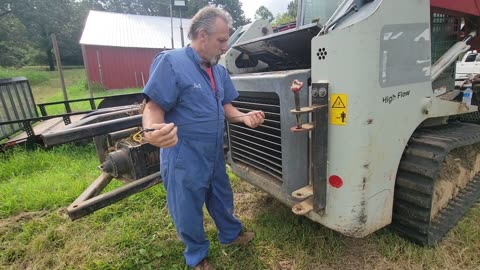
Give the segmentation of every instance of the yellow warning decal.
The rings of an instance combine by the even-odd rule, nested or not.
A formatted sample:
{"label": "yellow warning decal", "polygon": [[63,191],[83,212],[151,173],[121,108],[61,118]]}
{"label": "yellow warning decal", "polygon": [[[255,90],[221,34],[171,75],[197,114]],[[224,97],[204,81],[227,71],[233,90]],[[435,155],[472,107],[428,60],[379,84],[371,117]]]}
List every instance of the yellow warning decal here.
{"label": "yellow warning decal", "polygon": [[333,94],[330,99],[330,114],[331,124],[336,125],[346,125],[348,117],[348,98],[346,94]]}

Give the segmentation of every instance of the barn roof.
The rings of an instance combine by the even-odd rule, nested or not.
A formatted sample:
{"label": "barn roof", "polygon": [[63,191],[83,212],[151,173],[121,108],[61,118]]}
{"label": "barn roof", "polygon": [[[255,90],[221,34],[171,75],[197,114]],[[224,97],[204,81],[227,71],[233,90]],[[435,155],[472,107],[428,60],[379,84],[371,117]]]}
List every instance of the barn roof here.
{"label": "barn roof", "polygon": [[[91,10],[88,15],[84,29],[80,40],[80,44],[105,46],[122,47],[147,48],[171,48],[171,24],[170,17],[149,16],[126,14],[98,11]],[[173,27],[174,47],[177,48],[181,47],[180,28],[180,18],[173,18]],[[182,19],[182,23],[185,45],[189,43],[187,35],[190,24],[190,19]]]}

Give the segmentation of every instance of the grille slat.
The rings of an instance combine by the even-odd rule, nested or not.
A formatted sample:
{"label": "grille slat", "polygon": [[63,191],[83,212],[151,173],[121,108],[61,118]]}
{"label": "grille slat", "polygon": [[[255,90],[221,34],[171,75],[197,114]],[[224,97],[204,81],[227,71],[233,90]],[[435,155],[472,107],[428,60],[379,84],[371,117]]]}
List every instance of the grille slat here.
{"label": "grille slat", "polygon": [[[268,123],[263,122],[265,123],[259,127],[262,129],[269,129],[278,133],[279,133],[282,131],[278,128],[267,125]],[[239,128],[243,128],[245,127],[239,124],[233,123],[232,122],[232,126],[239,127]]]}
{"label": "grille slat", "polygon": [[244,139],[240,137],[236,137],[235,135],[235,138],[236,142],[231,142],[234,143],[238,143],[238,140],[245,142],[252,145],[264,148],[276,153],[277,154],[281,155],[281,151],[275,150],[277,149],[269,148],[265,147],[265,145],[263,145],[250,141]]}
{"label": "grille slat", "polygon": [[270,175],[274,177],[275,179],[280,181],[281,182],[282,182],[282,178],[280,174],[275,173],[268,169],[264,168],[260,166],[255,162],[252,163],[251,161],[243,159],[240,157],[236,157],[235,160],[245,164],[253,167]]}
{"label": "grille slat", "polygon": [[236,129],[236,131],[248,134],[254,134],[266,136],[274,139],[280,141],[281,137],[280,138],[280,134],[276,135],[267,133],[267,132],[260,131],[261,128],[252,129],[248,127],[243,126],[236,124],[231,124],[232,127]]}
{"label": "grille slat", "polygon": [[260,107],[265,108],[275,109],[279,111],[280,110],[280,106],[279,105],[262,103],[249,102],[239,101],[235,101],[234,100],[233,105],[240,107],[244,107],[241,105],[245,105],[245,107],[247,107],[251,106],[256,108]]}
{"label": "grille slat", "polygon": [[[246,150],[244,148],[246,148],[256,153],[265,155],[275,160],[280,161],[281,161],[281,158],[279,157],[274,156],[261,151],[258,149],[256,149],[245,144],[241,144],[237,142],[236,141],[232,147],[234,148],[238,148],[240,152],[241,151],[245,151]],[[262,158],[264,157],[260,156],[258,157]],[[267,161],[269,161],[268,159]]]}
{"label": "grille slat", "polygon": [[258,92],[254,93],[250,92],[241,93],[239,98],[232,103],[236,108],[242,112],[249,112],[255,110],[262,110],[265,114],[265,121],[261,126],[254,129],[245,126],[239,123],[228,123],[228,135],[230,142],[232,160],[257,169],[270,175],[276,180],[281,182],[283,174],[282,169],[282,158],[280,106],[278,95],[274,93]]}
{"label": "grille slat", "polygon": [[236,149],[238,155],[243,157],[244,158],[260,164],[264,167],[269,168],[280,174],[281,174],[281,168],[273,162],[272,162],[265,158],[259,155],[256,155],[251,152],[249,152],[245,149],[241,149],[237,147],[233,147],[233,149]]}
{"label": "grille slat", "polygon": [[[254,140],[255,141],[262,141],[268,143],[274,144],[278,146],[280,149],[281,145],[282,144],[277,143],[267,140],[260,138],[255,138],[254,136],[240,132],[234,130],[230,130],[231,132],[236,133],[237,133],[239,137],[243,137],[244,136],[248,137]],[[233,137],[235,137],[236,136],[232,136],[233,134],[230,135]]]}

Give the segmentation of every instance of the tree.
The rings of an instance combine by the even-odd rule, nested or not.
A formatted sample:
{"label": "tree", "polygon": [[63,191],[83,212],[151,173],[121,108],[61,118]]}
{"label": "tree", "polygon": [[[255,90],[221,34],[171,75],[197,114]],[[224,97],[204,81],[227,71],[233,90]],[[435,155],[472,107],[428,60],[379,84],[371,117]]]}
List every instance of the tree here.
{"label": "tree", "polygon": [[[170,6],[171,0],[0,0],[0,65],[21,65],[26,64],[34,58],[42,59],[48,63],[50,70],[54,70],[54,59],[50,35],[54,33],[57,37],[58,44],[60,49],[62,62],[66,64],[82,64],[82,56],[80,47],[78,43],[89,10],[96,10],[143,15],[164,16],[170,16]],[[189,10],[182,12],[175,10],[173,16],[178,17],[190,18],[201,8],[210,5],[223,8],[231,14],[233,19],[233,26],[236,27],[247,24],[251,21],[246,19],[239,0],[189,0],[187,4]],[[45,56],[41,57],[32,57],[38,55],[35,50],[39,51]]]}
{"label": "tree", "polygon": [[28,60],[27,53],[25,52],[29,49],[28,42],[26,36],[27,32],[25,28],[19,20],[14,16],[8,12],[8,13],[0,17],[0,66],[7,67],[16,66],[14,67],[19,67],[25,64]]}
{"label": "tree", "polygon": [[210,4],[223,8],[231,14],[233,19],[233,27],[236,28],[247,24],[250,23],[250,20],[246,18],[244,13],[242,9],[242,3],[239,2],[239,0],[215,0],[210,2],[212,3]]}
{"label": "tree", "polygon": [[158,16],[170,16],[170,8],[171,0],[83,0],[91,6],[91,9],[103,11],[107,11],[111,12],[131,14],[141,15]]}
{"label": "tree", "polygon": [[[132,14],[158,16],[170,16],[170,6],[171,0],[82,0],[88,3],[92,9],[97,10]],[[197,11],[206,6],[210,5],[223,8],[232,15],[234,28],[244,25],[250,22],[250,20],[246,19],[239,0],[188,0],[187,5],[188,9],[184,13],[174,9],[173,13],[174,17],[180,17],[180,13],[183,18],[191,18]]]}
{"label": "tree", "polygon": [[56,34],[60,49],[62,54],[69,55],[80,55],[81,60],[80,46],[78,45],[79,35],[83,26],[82,22],[85,17],[86,11],[82,13],[80,2],[73,0],[1,0],[7,2],[12,13],[25,27],[28,31],[30,40],[35,44],[35,46],[44,52],[46,56],[50,70],[54,70],[54,60],[50,35],[53,33]]}
{"label": "tree", "polygon": [[272,13],[266,7],[262,5],[256,11],[254,17],[256,19],[263,19],[269,21],[267,22],[272,22],[274,19],[274,17]]}
{"label": "tree", "polygon": [[287,11],[286,13],[283,13],[276,16],[274,22],[271,24],[276,25],[280,25],[289,23],[297,21],[296,20],[298,3],[298,0],[293,0],[288,4]]}
{"label": "tree", "polygon": [[272,23],[273,26],[279,26],[277,25],[287,24],[293,22],[295,22],[295,17],[290,16],[288,13],[284,13],[277,15],[277,16],[273,22]]}
{"label": "tree", "polygon": [[297,14],[298,2],[298,0],[294,0],[289,3],[287,9],[287,14],[292,17],[295,18],[296,18]]}

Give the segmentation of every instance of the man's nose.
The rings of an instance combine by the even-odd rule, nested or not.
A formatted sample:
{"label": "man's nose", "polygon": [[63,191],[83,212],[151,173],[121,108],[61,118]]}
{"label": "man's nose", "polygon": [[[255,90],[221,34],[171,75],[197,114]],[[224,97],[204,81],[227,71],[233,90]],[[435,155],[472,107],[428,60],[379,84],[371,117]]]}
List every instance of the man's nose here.
{"label": "man's nose", "polygon": [[228,49],[228,44],[224,44],[221,48],[222,52],[225,53]]}

